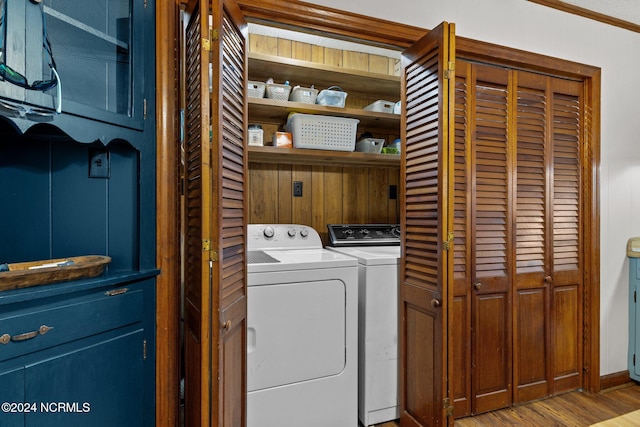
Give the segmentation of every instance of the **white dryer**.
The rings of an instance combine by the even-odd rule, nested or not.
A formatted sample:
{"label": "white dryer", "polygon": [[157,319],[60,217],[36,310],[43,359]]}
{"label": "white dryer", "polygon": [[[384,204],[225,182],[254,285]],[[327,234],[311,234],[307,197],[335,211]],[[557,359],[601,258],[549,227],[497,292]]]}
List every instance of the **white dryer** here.
{"label": "white dryer", "polygon": [[326,427],[357,427],[357,262],[354,258],[324,249],[318,233],[311,227],[292,224],[249,224],[247,236],[248,263],[247,352],[247,427]]}
{"label": "white dryer", "polygon": [[401,253],[400,244],[400,230],[398,225],[362,224],[328,225],[329,235],[331,245],[330,249],[357,258],[359,274],[358,278],[359,352],[358,410],[360,422],[365,426],[381,423],[399,418],[398,373],[398,266]]}

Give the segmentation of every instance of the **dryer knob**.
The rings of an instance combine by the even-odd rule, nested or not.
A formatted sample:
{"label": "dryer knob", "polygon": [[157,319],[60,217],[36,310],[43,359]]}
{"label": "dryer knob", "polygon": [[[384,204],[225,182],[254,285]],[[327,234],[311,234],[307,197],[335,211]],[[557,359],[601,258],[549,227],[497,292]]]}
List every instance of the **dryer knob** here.
{"label": "dryer knob", "polygon": [[275,232],[273,228],[274,227],[268,226],[263,230],[263,235],[267,238],[271,238],[274,236]]}
{"label": "dryer knob", "polygon": [[301,237],[305,238],[308,237],[308,230],[306,228],[302,228],[300,231],[300,233]]}
{"label": "dryer knob", "polygon": [[296,230],[292,228],[290,228],[287,233],[289,237],[295,237],[296,233]]}

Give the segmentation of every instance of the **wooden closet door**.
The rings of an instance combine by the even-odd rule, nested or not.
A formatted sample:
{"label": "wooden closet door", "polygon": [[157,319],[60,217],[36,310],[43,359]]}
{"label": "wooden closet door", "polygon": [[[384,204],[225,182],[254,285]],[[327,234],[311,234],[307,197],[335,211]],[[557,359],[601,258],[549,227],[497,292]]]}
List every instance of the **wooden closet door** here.
{"label": "wooden closet door", "polygon": [[582,387],[583,279],[581,231],[581,182],[580,165],[582,154],[580,149],[582,108],[580,95],[582,83],[522,72],[517,73],[518,106],[517,123],[517,164],[514,193],[516,247],[515,264],[514,341],[514,402],[523,402]]}
{"label": "wooden closet door", "polygon": [[452,118],[454,51],[454,24],[443,23],[403,53],[402,101],[404,106],[401,130],[404,143],[401,164],[401,202],[402,258],[400,269],[399,323],[400,353],[400,422],[403,427],[443,426],[449,421],[453,410],[449,385],[452,366],[448,349],[450,329],[452,295],[449,291],[453,265],[453,251],[449,251],[453,229],[453,164],[452,148],[453,122]]}
{"label": "wooden closet door", "polygon": [[551,267],[550,244],[552,237],[549,221],[550,181],[548,173],[549,153],[550,106],[548,94],[549,77],[533,73],[517,72],[517,105],[516,166],[514,183],[515,239],[514,340],[514,403],[524,402],[549,395],[551,382],[550,331],[552,320],[550,314]]}
{"label": "wooden closet door", "polygon": [[473,291],[471,328],[472,332],[472,407],[475,414],[509,406],[512,401],[512,332],[511,309],[511,271],[510,256],[512,241],[510,196],[510,184],[511,176],[509,134],[509,70],[475,64],[472,68],[473,75],[471,172],[472,176],[471,209],[471,270]]}
{"label": "wooden closet door", "polygon": [[471,64],[457,59],[456,64],[455,91],[454,176],[454,264],[453,295],[453,321],[451,325],[453,340],[450,344],[453,348],[453,376],[451,380],[454,403],[454,413],[456,418],[471,415],[471,308],[472,304],[471,269],[471,207],[470,198],[472,174],[469,169],[471,154],[471,133],[470,129],[471,117]]}
{"label": "wooden closet door", "polygon": [[244,426],[246,422],[246,261],[245,257],[246,227],[246,126],[247,116],[246,93],[246,47],[247,31],[243,16],[233,0],[214,0],[210,3],[192,1],[188,6],[185,47],[186,56],[185,161],[186,178],[185,191],[186,238],[185,243],[185,426]]}
{"label": "wooden closet door", "polygon": [[551,330],[553,393],[576,389],[583,386],[583,314],[584,296],[583,283],[584,277],[582,229],[585,225],[582,220],[582,190],[581,162],[585,161],[581,147],[584,133],[583,118],[585,114],[582,99],[583,84],[578,82],[554,78],[550,80],[551,96],[552,131],[551,135],[552,145],[550,172],[550,227],[552,235],[551,264],[552,304],[551,308],[552,324]]}

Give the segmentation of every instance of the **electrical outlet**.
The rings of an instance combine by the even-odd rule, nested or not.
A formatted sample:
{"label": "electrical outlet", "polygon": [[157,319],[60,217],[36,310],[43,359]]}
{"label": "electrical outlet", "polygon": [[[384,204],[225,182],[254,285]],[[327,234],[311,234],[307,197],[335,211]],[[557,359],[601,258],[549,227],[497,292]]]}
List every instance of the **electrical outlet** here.
{"label": "electrical outlet", "polygon": [[293,184],[293,197],[302,197],[303,193],[303,183],[300,181],[294,181]]}
{"label": "electrical outlet", "polygon": [[397,198],[397,185],[390,185],[389,188],[389,199],[394,200],[398,199]]}
{"label": "electrical outlet", "polygon": [[106,149],[99,148],[89,149],[89,178],[110,178],[110,172],[109,151]]}

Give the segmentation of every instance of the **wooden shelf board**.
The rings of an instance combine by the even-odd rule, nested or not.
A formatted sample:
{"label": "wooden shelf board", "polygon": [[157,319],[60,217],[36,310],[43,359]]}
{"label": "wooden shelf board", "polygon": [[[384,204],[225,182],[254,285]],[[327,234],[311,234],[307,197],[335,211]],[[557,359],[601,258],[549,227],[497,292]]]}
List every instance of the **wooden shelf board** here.
{"label": "wooden shelf board", "polygon": [[288,80],[292,86],[299,85],[307,88],[313,85],[319,90],[334,86],[338,86],[348,93],[356,93],[371,96],[372,91],[382,99],[395,102],[400,99],[400,77],[337,67],[289,58],[253,53],[249,53],[249,60],[250,80],[265,81],[269,78],[273,78],[278,84]]}
{"label": "wooden shelf board", "polygon": [[299,164],[337,166],[386,167],[400,167],[400,156],[396,155],[367,153],[359,152],[346,152],[326,150],[283,148],[268,146],[248,146],[249,162],[264,163]]}
{"label": "wooden shelf board", "polygon": [[249,114],[252,118],[252,122],[258,122],[262,121],[282,124],[286,122],[289,113],[294,112],[308,114],[316,114],[342,117],[355,118],[360,120],[359,126],[363,129],[368,128],[399,128],[400,122],[400,115],[387,113],[375,112],[366,111],[362,109],[330,107],[314,104],[286,101],[264,98],[248,98],[249,104]]}

